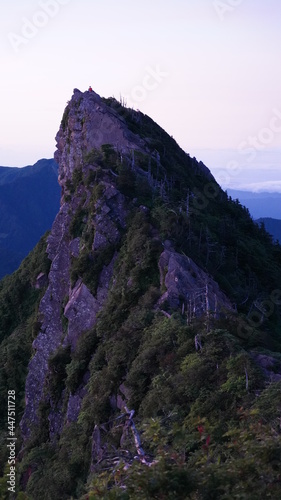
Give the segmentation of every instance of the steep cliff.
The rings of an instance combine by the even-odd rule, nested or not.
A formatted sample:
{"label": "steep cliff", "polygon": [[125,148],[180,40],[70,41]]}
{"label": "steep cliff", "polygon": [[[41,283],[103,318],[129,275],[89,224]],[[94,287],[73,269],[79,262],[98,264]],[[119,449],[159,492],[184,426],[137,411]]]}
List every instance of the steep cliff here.
{"label": "steep cliff", "polygon": [[[30,363],[26,386],[26,408],[21,424],[22,435],[27,439],[35,425],[39,424],[38,413],[39,403],[49,398],[48,394],[49,359],[61,346],[74,352],[80,336],[96,324],[97,316],[107,298],[109,286],[113,277],[114,263],[118,257],[122,235],[126,229],[128,215],[132,208],[128,199],[118,189],[122,165],[126,168],[124,177],[136,171],[136,184],[137,176],[146,178],[146,172],[137,165],[136,154],[142,153],[142,161],[151,161],[149,149],[144,140],[129,131],[124,119],[102,102],[101,98],[94,92],[82,93],[76,89],[72,99],[66,109],[62,124],[56,138],[58,148],[54,156],[59,165],[59,181],[63,191],[61,208],[48,239],[47,254],[52,263],[49,275],[49,286],[40,304],[39,313],[42,324],[39,334],[33,343],[35,353]],[[154,233],[153,242],[159,257],[159,266],[162,277],[156,285],[166,289],[158,301],[159,307],[165,300],[173,310],[180,310],[187,304],[194,315],[203,315],[206,310],[206,285],[209,293],[208,301],[210,310],[216,311],[222,307],[231,309],[230,302],[219,289],[217,284],[189,258],[178,253],[173,248],[160,253],[162,243],[159,231],[151,226],[148,233]],[[66,415],[54,409],[53,401],[49,400],[52,410],[48,417],[51,435],[60,434],[65,416],[69,422],[77,420],[84,392],[79,388],[79,394],[69,394]],[[135,211],[149,226],[149,209],[139,205],[135,199]],[[155,179],[156,188],[151,181],[151,190],[156,190],[159,180]],[[119,161],[120,173],[113,172],[112,167],[117,171]],[[128,275],[128,288],[133,287]],[[150,244],[149,235],[145,244]],[[134,259],[140,258],[136,252]],[[107,156],[113,157],[107,162]],[[150,188],[147,182],[146,190]]]}
{"label": "steep cliff", "polygon": [[[3,352],[10,352],[12,335],[25,338],[24,375],[17,379],[25,398],[19,401],[20,425],[18,429],[19,449],[18,488],[25,492],[27,498],[204,498],[229,493],[234,478],[245,467],[249,468],[249,480],[239,482],[237,493],[247,495],[266,467],[267,481],[260,480],[263,494],[279,494],[280,482],[275,482],[275,465],[268,467],[266,458],[257,457],[257,472],[253,471],[244,445],[246,429],[252,428],[248,451],[255,454],[255,439],[259,439],[263,457],[274,442],[276,458],[281,450],[277,424],[280,359],[280,303],[277,286],[281,276],[280,249],[251,219],[244,208],[229,199],[203,164],[182,151],[173,139],[147,116],[123,107],[114,99],[105,99],[92,92],[75,91],[66,107],[58,134],[55,158],[59,165],[59,181],[62,188],[61,206],[46,243],[41,243],[40,252],[46,247],[45,264],[40,267],[40,254],[32,271],[33,253],[21,272],[1,285]],[[30,295],[27,308],[13,319],[11,301],[19,282]],[[257,427],[256,414],[267,421],[263,429]],[[269,399],[272,411],[270,419],[265,410]],[[243,412],[244,429],[239,427]],[[273,386],[265,385],[271,376]]]}

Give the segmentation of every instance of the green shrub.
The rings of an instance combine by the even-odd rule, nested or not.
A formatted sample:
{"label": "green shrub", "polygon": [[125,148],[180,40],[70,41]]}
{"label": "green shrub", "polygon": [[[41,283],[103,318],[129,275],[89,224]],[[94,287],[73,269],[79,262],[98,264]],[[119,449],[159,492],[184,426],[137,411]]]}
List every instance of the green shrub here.
{"label": "green shrub", "polygon": [[83,178],[83,172],[81,167],[78,167],[74,169],[72,176],[72,182],[71,180],[74,190],[76,191],[78,187],[82,184]]}
{"label": "green shrub", "polygon": [[117,168],[119,161],[118,154],[115,150],[113,146],[110,144],[104,144],[101,146],[101,150],[103,155],[103,164],[106,168],[115,169]]}
{"label": "green shrub", "polygon": [[70,106],[69,105],[65,108],[62,119],[61,124],[63,131],[65,131],[67,127],[68,123],[68,119],[70,110]]}
{"label": "green shrub", "polygon": [[101,151],[98,149],[94,148],[86,154],[84,158],[84,161],[86,165],[98,165],[103,166],[103,155]]}
{"label": "green shrub", "polygon": [[94,251],[89,251],[86,247],[80,254],[78,258],[73,259],[71,270],[71,281],[73,286],[76,283],[77,279],[82,278],[83,282],[89,289],[94,296],[96,294],[99,283],[99,277],[103,267],[109,265],[114,255],[116,249],[114,245],[108,245],[107,247],[100,250]]}
{"label": "green shrub", "polygon": [[72,217],[69,230],[70,234],[73,238],[81,237],[84,229],[86,225],[86,221],[88,214],[88,210],[83,208],[80,206],[73,217]]}
{"label": "green shrub", "polygon": [[83,377],[90,361],[94,351],[98,344],[98,340],[95,329],[91,329],[81,334],[78,339],[75,349],[72,354],[72,358],[70,363],[66,367],[67,378],[66,381],[66,385],[72,394],[76,391],[81,383],[82,383]]}
{"label": "green shrub", "polygon": [[51,397],[56,404],[59,400],[63,389],[64,389],[67,376],[66,366],[71,362],[71,346],[64,347],[60,346],[57,350],[49,359],[48,365],[49,367],[48,382],[49,380],[49,393]]}

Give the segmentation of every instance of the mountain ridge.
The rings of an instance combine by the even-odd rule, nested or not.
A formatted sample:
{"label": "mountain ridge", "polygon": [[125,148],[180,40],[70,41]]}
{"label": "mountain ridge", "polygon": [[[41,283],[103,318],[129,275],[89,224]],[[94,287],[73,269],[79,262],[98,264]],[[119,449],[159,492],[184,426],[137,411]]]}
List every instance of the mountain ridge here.
{"label": "mountain ridge", "polygon": [[240,202],[248,208],[253,218],[257,219],[265,217],[270,218],[281,219],[280,201],[281,203],[281,193],[262,192],[258,193],[247,191],[243,191],[237,190],[227,189],[227,193],[234,199],[239,199]]}
{"label": "mountain ridge", "polygon": [[[59,164],[59,181],[62,188],[61,205],[50,234],[41,240],[15,274],[0,281],[0,360],[5,359],[0,376],[0,399],[5,402],[7,382],[11,390],[17,384],[19,394],[18,411],[21,424],[17,426],[20,491],[29,499],[144,498],[240,498],[258,491],[259,498],[278,498],[281,489],[277,474],[281,445],[278,429],[281,366],[280,309],[281,248],[251,218],[248,210],[227,196],[204,165],[184,152],[165,131],[144,114],[125,108],[113,98],[103,99],[96,93],[75,91],[64,112],[58,135],[55,157]],[[1,426],[5,432],[5,415]]]}
{"label": "mountain ridge", "polygon": [[0,229],[0,278],[14,271],[20,264],[22,260],[32,249],[47,230],[51,228],[52,223],[59,208],[60,190],[57,180],[57,166],[54,160],[41,159],[33,166],[29,166],[20,168],[0,167],[0,204],[1,208]]}
{"label": "mountain ridge", "polygon": [[271,234],[274,239],[275,240],[280,242],[281,240],[281,220],[267,217],[262,217],[264,218],[257,219],[256,222],[260,224],[264,223],[265,229],[269,232],[267,233]]}

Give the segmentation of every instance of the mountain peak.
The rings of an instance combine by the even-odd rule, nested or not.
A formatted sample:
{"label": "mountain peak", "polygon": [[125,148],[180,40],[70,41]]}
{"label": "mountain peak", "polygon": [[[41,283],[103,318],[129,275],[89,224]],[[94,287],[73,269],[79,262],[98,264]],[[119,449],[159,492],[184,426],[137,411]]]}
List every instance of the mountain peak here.
{"label": "mountain peak", "polygon": [[109,144],[117,151],[121,153],[127,153],[133,150],[141,150],[145,151],[145,143],[136,135],[129,131],[125,121],[114,109],[106,105],[105,101],[98,94],[93,91],[87,91],[83,93],[75,88],[73,95],[65,109],[59,131],[56,136],[57,146],[55,157],[60,166],[59,173],[59,181],[63,186],[66,180],[71,178],[74,170],[78,168],[83,168],[84,158],[95,149],[99,149],[103,144]]}
{"label": "mountain peak", "polygon": [[[124,107],[113,98],[105,99],[92,92],[81,92],[76,89],[65,110],[57,137],[57,158],[62,189],[62,202],[50,234],[22,265],[18,273],[0,287],[0,328],[2,339],[3,379],[26,398],[18,398],[18,414],[22,416],[18,434],[21,440],[19,485],[32,498],[84,498],[97,495],[101,498],[131,498],[150,497],[184,498],[190,494],[199,498],[211,498],[230,494],[234,478],[238,497],[248,498],[257,484],[264,483],[263,497],[280,498],[280,485],[276,480],[276,461],[268,461],[268,448],[280,455],[281,442],[277,445],[280,409],[280,386],[276,386],[281,372],[280,353],[280,311],[281,249],[251,218],[247,210],[227,196],[204,165],[184,152],[170,136],[148,116]],[[3,408],[7,401],[7,388],[0,385],[0,402]],[[7,419],[2,419],[4,437],[7,431]],[[23,359],[24,370],[18,370],[19,360]],[[246,467],[250,475],[240,474]],[[266,475],[270,489],[262,480]]]}
{"label": "mountain peak", "polygon": [[[48,362],[57,349],[71,347],[74,351],[81,335],[95,326],[107,302],[110,286],[120,278],[114,274],[116,260],[122,261],[122,248],[127,238],[131,239],[130,248],[125,250],[124,260],[129,252],[131,265],[136,260],[135,272],[128,269],[124,283],[113,287],[125,286],[126,293],[134,302],[152,286],[160,288],[154,295],[155,308],[170,316],[173,312],[187,307],[182,301],[187,301],[195,316],[203,316],[207,307],[212,307],[216,318],[220,316],[223,309],[231,309],[231,303],[205,271],[201,273],[191,259],[178,253],[179,245],[174,249],[163,253],[163,241],[160,229],[150,213],[157,197],[162,205],[179,199],[180,194],[191,198],[190,189],[186,182],[206,182],[210,179],[203,166],[183,152],[172,138],[148,117],[123,107],[113,99],[103,99],[93,91],[81,92],[76,88],[66,107],[57,136],[57,149],[55,157],[59,164],[59,181],[62,187],[62,203],[48,239],[47,253],[52,262],[47,289],[39,308],[42,325],[33,345],[36,352],[30,363],[26,384],[27,402],[21,425],[23,436],[27,439],[31,432],[30,421],[34,427],[38,424],[38,407],[40,400],[44,399],[44,386],[48,378]],[[73,399],[70,394],[68,405],[68,418],[76,419],[84,397]],[[57,433],[62,425],[61,418],[51,411],[49,418]],[[209,297],[206,302],[205,286],[209,291]],[[178,207],[178,217],[181,218],[182,207]],[[67,333],[62,329],[67,322]],[[139,286],[138,280],[145,282]]]}
{"label": "mountain peak", "polygon": [[210,171],[203,163],[193,159],[181,149],[174,139],[150,118],[139,111],[125,107],[114,98],[102,98],[93,91],[82,92],[75,88],[73,95],[65,108],[59,131],[56,136],[57,149],[54,155],[55,159],[59,165],[59,181],[64,189],[67,180],[71,180],[74,170],[85,168],[85,160],[91,153],[105,145],[110,145],[119,155],[132,156],[134,151],[147,155],[160,164],[160,156],[166,159],[167,168],[162,171],[164,177],[171,176],[176,177],[176,171],[173,170],[174,158],[167,155],[167,149],[177,151],[177,156],[181,156],[180,161],[192,169],[193,173],[202,175],[211,182],[216,182]]}

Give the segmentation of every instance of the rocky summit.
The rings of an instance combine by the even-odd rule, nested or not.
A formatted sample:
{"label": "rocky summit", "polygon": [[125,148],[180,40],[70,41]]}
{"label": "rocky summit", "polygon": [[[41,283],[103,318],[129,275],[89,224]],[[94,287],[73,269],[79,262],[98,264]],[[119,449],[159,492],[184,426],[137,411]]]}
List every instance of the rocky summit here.
{"label": "rocky summit", "polygon": [[[221,189],[206,166],[183,151],[167,133],[148,116],[123,106],[113,98],[103,98],[94,92],[81,92],[76,88],[65,109],[56,139],[55,159],[59,166],[59,183],[62,189],[60,209],[49,234],[42,239],[13,275],[0,282],[0,357],[1,361],[0,398],[4,408],[7,384],[17,394],[17,479],[19,498],[32,499],[134,499],[279,498],[281,491],[280,467],[281,451],[280,420],[281,359],[280,308],[281,248],[263,228],[253,222],[248,211]],[[5,449],[0,455],[2,466],[1,493],[7,471]],[[4,441],[6,420],[3,415],[1,426]]]}

